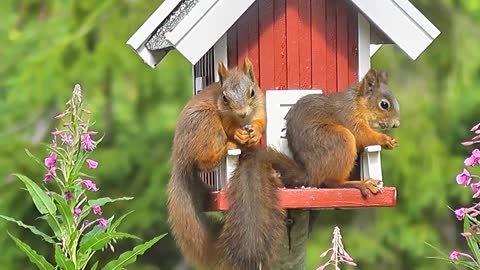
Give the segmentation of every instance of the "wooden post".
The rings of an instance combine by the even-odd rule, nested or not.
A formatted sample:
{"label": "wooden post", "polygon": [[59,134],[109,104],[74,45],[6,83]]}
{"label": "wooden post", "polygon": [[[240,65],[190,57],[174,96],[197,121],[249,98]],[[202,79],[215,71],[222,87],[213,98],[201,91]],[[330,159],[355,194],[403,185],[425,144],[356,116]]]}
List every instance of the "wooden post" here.
{"label": "wooden post", "polygon": [[308,235],[310,211],[301,209],[302,210],[289,210],[291,218],[294,222],[290,232],[290,242],[291,248],[289,251],[289,242],[287,228],[285,231],[281,247],[277,255],[277,260],[271,269],[286,270],[301,270],[305,269],[306,246],[308,238]]}

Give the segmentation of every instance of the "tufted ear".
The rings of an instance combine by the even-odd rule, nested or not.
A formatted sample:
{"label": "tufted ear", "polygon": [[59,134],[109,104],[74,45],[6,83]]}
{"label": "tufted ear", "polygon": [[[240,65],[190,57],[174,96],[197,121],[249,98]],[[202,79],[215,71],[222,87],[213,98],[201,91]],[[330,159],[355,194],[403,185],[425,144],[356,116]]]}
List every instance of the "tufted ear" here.
{"label": "tufted ear", "polygon": [[378,81],[377,77],[378,73],[375,69],[371,68],[364,77],[360,84],[358,95],[365,96],[372,94],[375,88]]}
{"label": "tufted ear", "polygon": [[387,84],[388,80],[388,76],[387,72],[383,71],[381,71],[378,75],[379,82],[380,81],[384,83]]}
{"label": "tufted ear", "polygon": [[248,57],[245,57],[244,63],[243,66],[243,72],[255,83],[256,83],[255,72],[254,74],[253,66],[251,62]]}
{"label": "tufted ear", "polygon": [[223,62],[224,61],[220,61],[218,65],[218,74],[220,79],[220,83],[222,86],[225,80],[228,75],[228,70],[225,66]]}

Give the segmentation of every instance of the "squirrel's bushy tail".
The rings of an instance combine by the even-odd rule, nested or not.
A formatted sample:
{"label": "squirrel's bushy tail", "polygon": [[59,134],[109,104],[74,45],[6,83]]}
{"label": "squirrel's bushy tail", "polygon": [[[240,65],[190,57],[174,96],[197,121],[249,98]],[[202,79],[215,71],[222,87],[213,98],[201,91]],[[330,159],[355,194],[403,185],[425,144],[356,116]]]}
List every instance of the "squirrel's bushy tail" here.
{"label": "squirrel's bushy tail", "polygon": [[174,164],[172,171],[171,178],[168,185],[168,207],[169,221],[172,232],[176,240],[184,255],[195,265],[205,267],[210,267],[213,263],[215,252],[215,227],[204,212],[208,193],[208,189],[202,182],[194,165]]}
{"label": "squirrel's bushy tail", "polygon": [[286,211],[278,206],[277,188],[283,186],[278,174],[273,168],[266,150],[263,149],[249,153],[242,153],[238,165],[231,178],[228,188],[230,205],[229,210],[225,215],[225,223],[219,239],[219,249],[223,254],[224,269],[230,268],[235,269],[270,269],[270,264],[274,259],[277,249],[280,245],[285,228]]}

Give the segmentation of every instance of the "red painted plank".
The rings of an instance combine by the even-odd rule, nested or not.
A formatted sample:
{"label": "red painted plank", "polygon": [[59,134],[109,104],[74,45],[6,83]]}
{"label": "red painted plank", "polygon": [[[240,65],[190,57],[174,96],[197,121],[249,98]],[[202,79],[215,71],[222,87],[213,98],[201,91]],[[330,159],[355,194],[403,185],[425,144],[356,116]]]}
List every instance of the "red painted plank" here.
{"label": "red painted plank", "polygon": [[[363,198],[359,190],[350,188],[346,189],[309,188],[305,189],[279,189],[278,193],[279,199],[279,204],[282,208],[293,209],[311,209],[334,208],[354,208],[377,207],[392,207],[396,205],[397,193],[396,188],[392,187],[384,187],[378,195],[368,194],[367,198]],[[210,193],[210,197],[208,211],[223,211],[228,210],[229,205],[227,192],[222,191]]]}
{"label": "red painted plank", "polygon": [[347,10],[348,6],[345,0],[337,1],[336,15],[337,29],[337,91],[344,91],[349,87],[348,78],[348,31]]}
{"label": "red painted plank", "polygon": [[348,73],[348,81],[350,85],[358,82],[358,22],[357,11],[351,4],[348,9],[348,68],[349,66]]}
{"label": "red painted plank", "polygon": [[299,71],[300,89],[312,89],[312,33],[311,26],[312,28],[311,11],[311,0],[298,0],[298,11],[300,20],[299,29],[299,41],[298,45],[299,51]]}
{"label": "red painted plank", "polygon": [[311,2],[311,10],[312,44],[312,89],[326,89],[326,12],[326,0],[315,0]]}
{"label": "red painted plank", "polygon": [[274,0],[263,0],[259,2],[259,47],[260,56],[259,54],[260,76],[260,88],[264,90],[274,89],[275,85],[274,74],[274,9]]}
{"label": "red painted plank", "polygon": [[286,10],[286,18],[287,40],[287,62],[288,60],[287,69],[287,87],[290,89],[298,89],[300,85],[299,77],[300,73],[299,66],[299,33],[300,29],[299,24],[300,24],[299,11],[299,0],[288,0]]}
{"label": "red painted plank", "polygon": [[228,30],[227,37],[227,44],[228,64],[229,68],[231,68],[236,67],[238,62],[237,39],[237,23],[236,23]]}
{"label": "red painted plank", "polygon": [[258,1],[255,1],[250,7],[244,15],[247,17],[248,23],[248,56],[253,65],[256,79],[259,81],[259,74],[260,70],[259,61],[259,23],[258,18],[259,12],[258,5]]}
{"label": "red painted plank", "polygon": [[287,57],[286,52],[287,48],[286,39],[286,0],[275,0],[274,5],[274,67],[274,71],[275,89],[287,89],[287,71],[286,67],[287,63]]}
{"label": "red painted plank", "polygon": [[326,5],[326,37],[327,41],[326,60],[326,92],[337,92],[337,78],[336,74],[337,70],[336,65],[336,49],[337,45],[336,34],[336,8],[337,0],[327,0]]}
{"label": "red painted plank", "polygon": [[237,22],[237,43],[238,59],[238,63],[239,65],[243,64],[244,58],[248,56],[249,42],[249,19],[246,12],[239,19]]}

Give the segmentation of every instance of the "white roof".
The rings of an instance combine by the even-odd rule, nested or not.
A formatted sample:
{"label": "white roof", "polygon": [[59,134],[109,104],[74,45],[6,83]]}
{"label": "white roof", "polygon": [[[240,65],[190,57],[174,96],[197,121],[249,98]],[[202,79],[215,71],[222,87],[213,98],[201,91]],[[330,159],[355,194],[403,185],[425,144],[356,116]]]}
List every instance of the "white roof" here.
{"label": "white roof", "polygon": [[[202,0],[197,2],[191,11],[170,31],[165,34],[165,39],[194,65],[238,19],[250,6],[256,0]],[[441,32],[407,0],[351,0],[357,7],[363,13],[396,44],[413,59],[417,58],[433,41]],[[131,37],[127,42],[148,65],[155,67],[163,58],[167,54],[169,49],[153,50],[146,49],[146,43],[155,33],[160,24],[167,18],[182,0],[166,0],[160,6]]]}

